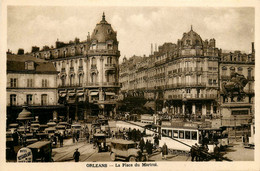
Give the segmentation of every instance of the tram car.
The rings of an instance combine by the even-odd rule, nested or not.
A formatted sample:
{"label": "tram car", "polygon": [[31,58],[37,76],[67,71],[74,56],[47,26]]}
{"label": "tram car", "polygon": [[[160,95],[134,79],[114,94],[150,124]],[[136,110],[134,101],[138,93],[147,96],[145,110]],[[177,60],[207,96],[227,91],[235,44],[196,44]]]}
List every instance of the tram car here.
{"label": "tram car", "polygon": [[[191,146],[196,144],[201,145],[202,140],[202,131],[196,123],[187,123],[171,124],[171,122],[165,122],[164,124],[163,122],[160,131],[160,136],[159,147],[161,147],[165,144],[167,145],[169,150],[172,151],[182,151],[186,152],[190,151]],[[214,150],[215,144],[213,143],[209,143],[208,146],[208,152],[213,152]]]}

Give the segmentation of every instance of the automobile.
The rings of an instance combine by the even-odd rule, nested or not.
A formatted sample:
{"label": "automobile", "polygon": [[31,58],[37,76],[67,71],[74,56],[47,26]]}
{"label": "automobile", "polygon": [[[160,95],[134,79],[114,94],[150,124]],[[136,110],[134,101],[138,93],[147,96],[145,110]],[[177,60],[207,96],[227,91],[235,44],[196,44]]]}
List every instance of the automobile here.
{"label": "automobile", "polygon": [[27,146],[27,148],[31,149],[32,150],[33,162],[49,162],[53,161],[51,157],[52,155],[52,148],[51,141],[39,141],[37,142],[36,142]]}
{"label": "automobile", "polygon": [[55,127],[50,127],[45,129],[45,133],[49,134],[48,135],[49,140],[51,137],[55,135],[56,129]]}
{"label": "automobile", "polygon": [[121,159],[126,160],[130,162],[143,161],[147,161],[148,157],[146,153],[142,153],[140,149],[137,148],[137,144],[133,141],[121,139],[113,139],[112,141],[111,139],[110,152],[110,157],[112,161],[115,161],[117,159]]}
{"label": "automobile", "polygon": [[67,133],[66,128],[64,125],[57,125],[56,128],[56,133],[57,133],[64,136],[65,137],[67,137]]}
{"label": "automobile", "polygon": [[55,127],[57,124],[55,122],[51,121],[47,123],[48,127]]}
{"label": "automobile", "polygon": [[15,154],[14,147],[14,141],[13,136],[11,131],[7,131],[6,134],[6,157],[7,159],[11,159],[14,155]]}
{"label": "automobile", "polygon": [[35,132],[39,130],[40,126],[40,124],[38,123],[32,123],[30,128],[32,132]]}
{"label": "automobile", "polygon": [[48,125],[46,124],[40,124],[38,132],[39,131],[40,132],[44,132],[47,127],[48,129]]}
{"label": "automobile", "polygon": [[17,123],[11,123],[13,124],[9,124],[8,129],[9,127],[8,131],[9,129],[13,134],[16,130],[17,132],[17,130],[19,126],[19,124]]}
{"label": "automobile", "polygon": [[18,127],[17,131],[20,133],[29,132],[29,130],[30,130],[28,126],[25,128],[25,126],[22,126]]}
{"label": "automobile", "polygon": [[106,144],[106,136],[107,138],[106,134],[102,133],[96,133],[93,135],[93,139],[94,145],[93,143],[94,148],[98,147],[98,152],[104,151],[108,151],[108,146]]}

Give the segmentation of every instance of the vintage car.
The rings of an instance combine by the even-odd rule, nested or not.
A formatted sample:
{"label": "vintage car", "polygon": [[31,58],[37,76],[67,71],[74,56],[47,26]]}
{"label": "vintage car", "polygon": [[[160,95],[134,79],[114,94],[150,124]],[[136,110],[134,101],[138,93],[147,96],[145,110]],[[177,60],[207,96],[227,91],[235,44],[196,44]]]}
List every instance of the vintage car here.
{"label": "vintage car", "polygon": [[111,141],[110,151],[110,157],[112,161],[115,161],[117,158],[120,159],[126,160],[131,162],[142,161],[147,161],[148,157],[147,154],[141,152],[141,150],[137,148],[137,144],[133,141],[126,140],[120,139],[115,139]]}
{"label": "vintage car", "polygon": [[8,129],[9,127],[8,131],[9,129],[13,134],[16,130],[17,132],[18,127],[19,127],[18,123],[11,123],[13,124],[9,124]]}
{"label": "vintage car", "polygon": [[94,141],[93,145],[95,149],[96,147],[98,148],[98,152],[104,151],[108,151],[108,147],[106,143],[106,134],[102,133],[95,133],[93,136],[93,143]]}
{"label": "vintage car", "polygon": [[56,128],[56,133],[57,133],[65,137],[67,137],[67,133],[66,128],[64,125],[57,125]]}
{"label": "vintage car", "polygon": [[52,160],[51,156],[52,152],[52,148],[51,141],[40,141],[36,142],[27,146],[27,148],[31,149],[32,151],[33,158],[33,162],[51,162]]}
{"label": "vintage car", "polygon": [[31,130],[31,132],[35,132],[39,130],[40,126],[40,124],[38,123],[32,123],[30,128]]}

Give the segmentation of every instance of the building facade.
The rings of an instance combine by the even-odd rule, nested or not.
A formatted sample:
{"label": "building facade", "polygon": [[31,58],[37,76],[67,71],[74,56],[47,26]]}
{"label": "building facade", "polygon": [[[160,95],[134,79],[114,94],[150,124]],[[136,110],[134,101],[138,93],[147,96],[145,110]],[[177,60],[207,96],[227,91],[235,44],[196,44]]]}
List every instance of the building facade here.
{"label": "building facade", "polygon": [[[234,68],[236,72],[244,75],[249,81],[244,90],[246,94],[244,103],[249,111],[253,110],[254,84],[254,52],[251,54],[242,54],[238,55],[237,52],[228,54],[222,53],[222,50],[216,47],[216,40],[213,38],[209,40],[203,40],[191,27],[190,31],[183,34],[183,37],[177,41],[177,44],[171,43],[165,43],[157,49],[148,57],[131,58],[129,59],[124,58],[123,62],[120,67],[120,82],[122,85],[121,93],[122,97],[129,96],[142,96],[151,101],[155,101],[156,110],[162,110],[164,107],[170,114],[177,115],[189,115],[219,117],[223,115],[230,117],[232,112],[227,112],[228,109],[223,107],[223,94],[222,89],[223,79],[226,75],[230,77],[227,72],[223,72],[222,68]],[[233,62],[229,61],[231,58],[227,55],[240,56],[238,61],[238,57],[233,57]],[[228,105],[238,105],[233,103]]]}
{"label": "building facade", "polygon": [[106,20],[103,13],[102,19],[96,26],[91,35],[88,33],[87,40],[81,42],[77,37],[75,40],[68,43],[61,42],[57,39],[55,48],[46,46],[45,45],[41,51],[38,47],[32,47],[32,55],[38,58],[43,58],[53,63],[59,74],[57,79],[59,99],[59,103],[67,106],[67,118],[80,119],[86,119],[87,115],[96,115],[100,114],[107,115],[112,115],[116,109],[116,103],[120,86],[119,85],[119,62],[120,52],[118,48],[117,34]]}
{"label": "building facade", "polygon": [[31,56],[27,55],[17,55],[7,54],[7,102],[7,120],[11,122],[15,122],[18,115],[21,111],[24,105],[28,106],[34,115],[38,115],[42,121],[52,118],[52,111],[56,110],[57,111],[61,110],[62,106],[58,105],[57,88],[57,78],[56,80],[57,72],[52,63],[41,59],[37,59]]}

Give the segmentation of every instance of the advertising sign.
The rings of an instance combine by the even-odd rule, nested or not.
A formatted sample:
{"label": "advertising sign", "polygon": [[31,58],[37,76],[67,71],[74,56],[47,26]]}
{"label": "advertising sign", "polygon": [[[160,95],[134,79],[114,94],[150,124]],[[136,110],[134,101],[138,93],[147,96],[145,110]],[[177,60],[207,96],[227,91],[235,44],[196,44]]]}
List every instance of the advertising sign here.
{"label": "advertising sign", "polygon": [[32,162],[33,158],[32,152],[31,149],[25,147],[23,148],[22,148],[18,151],[17,156],[17,162]]}

